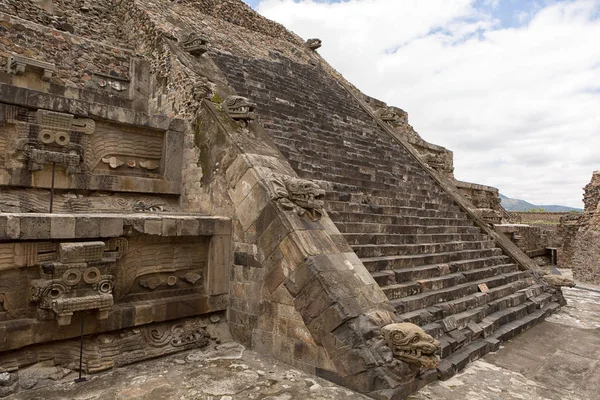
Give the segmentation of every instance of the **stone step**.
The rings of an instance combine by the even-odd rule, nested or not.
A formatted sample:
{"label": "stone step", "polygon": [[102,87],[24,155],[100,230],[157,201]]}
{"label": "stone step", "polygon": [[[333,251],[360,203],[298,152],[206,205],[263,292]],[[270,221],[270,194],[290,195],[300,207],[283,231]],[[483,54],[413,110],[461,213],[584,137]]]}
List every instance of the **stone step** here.
{"label": "stone step", "polygon": [[[439,378],[445,380],[459,372],[469,363],[483,356],[491,351],[496,351],[501,343],[532,327],[560,308],[557,303],[550,303],[539,309],[523,315],[523,310],[532,309],[531,305],[525,304],[514,308],[518,311],[508,310],[498,313],[506,322],[490,333],[486,333],[485,328],[478,334],[469,329],[464,330],[451,336],[447,335],[440,339],[442,346],[441,354],[443,358],[440,362],[438,369]],[[455,338],[462,339],[463,335],[466,339],[462,345],[457,342]],[[512,315],[508,319],[506,315]]]}
{"label": "stone step", "polygon": [[525,294],[518,291],[531,286],[528,282],[520,281],[516,281],[493,288],[486,294],[478,291],[466,296],[457,299],[439,303],[425,308],[419,309],[398,315],[400,320],[422,326],[431,324],[457,314],[489,304],[496,310],[520,304],[527,298]]}
{"label": "stone step", "polygon": [[408,234],[440,234],[463,233],[471,233],[476,234],[481,232],[480,228],[473,226],[450,226],[452,225],[438,226],[408,225],[378,224],[379,223],[370,223],[352,222],[348,223],[336,221],[333,217],[332,219],[341,233],[363,233]]}
{"label": "stone step", "polygon": [[357,176],[350,175],[337,175],[328,171],[308,171],[300,169],[296,171],[301,175],[309,176],[314,180],[320,180],[342,184],[358,188],[358,191],[367,191],[378,190],[382,192],[393,192],[411,187],[422,190],[430,190],[430,195],[441,196],[446,196],[441,188],[434,185],[430,178],[418,176],[412,174],[406,174],[398,178],[391,178],[375,180],[369,180],[361,179]]}
{"label": "stone step", "polygon": [[454,261],[476,259],[502,255],[502,250],[498,248],[490,249],[468,250],[441,253],[423,254],[411,255],[393,256],[373,257],[360,259],[368,270],[372,272],[384,270],[392,270],[407,267],[407,268],[429,264],[438,264],[449,263]]}
{"label": "stone step", "polygon": [[396,216],[377,214],[356,213],[332,211],[327,213],[333,221],[340,223],[354,222],[365,223],[373,223],[391,225],[413,225],[436,226],[473,226],[474,222],[465,217],[463,218],[447,218],[429,217],[407,216]]}
{"label": "stone step", "polygon": [[381,206],[369,204],[353,203],[330,200],[326,202],[326,209],[329,211],[365,214],[374,214],[388,216],[412,216],[423,217],[446,218],[468,218],[465,213],[458,211],[448,211],[433,209],[428,209],[405,207]]}
{"label": "stone step", "polygon": [[[371,168],[375,167],[379,170],[385,170],[386,168],[394,167],[393,172],[399,172],[406,171],[409,167],[413,171],[418,171],[420,167],[415,161],[407,163],[398,163],[396,159],[397,154],[404,151],[398,147],[385,149],[383,155],[381,153],[374,155],[373,148],[373,144],[371,144],[370,149],[360,152],[350,151],[338,142],[323,141],[319,142],[320,139],[315,137],[307,138],[305,137],[300,140],[287,136],[276,135],[275,139],[278,145],[288,160],[308,163],[308,160],[318,159],[327,161],[317,163],[323,165],[329,165],[348,168],[350,166]],[[314,144],[304,144],[308,142],[314,142]],[[335,138],[339,140],[339,136]]]}
{"label": "stone step", "polygon": [[417,267],[403,268],[393,270],[393,277],[395,282],[404,282],[414,280],[425,279],[452,273],[469,271],[493,267],[499,265],[514,265],[509,263],[510,257],[503,255],[490,257],[478,258],[472,260],[458,261],[449,263],[422,265]]}
{"label": "stone step", "polygon": [[369,244],[363,245],[350,245],[359,258],[406,255],[438,253],[467,250],[485,249],[494,248],[496,244],[493,240],[488,240],[484,241],[459,241],[439,243],[407,244],[383,244],[373,245]]}
{"label": "stone step", "polygon": [[[394,283],[387,285],[380,285],[385,294],[387,295],[389,300],[393,300],[399,298],[419,293],[423,293],[438,290],[473,281],[478,281],[503,274],[513,273],[518,271],[516,264],[507,264],[493,267],[489,267],[479,270],[480,274],[476,276],[469,276],[464,273],[458,273],[445,275],[412,281],[406,281],[398,283]],[[414,290],[409,294],[396,290],[397,286],[405,286],[408,285],[414,285]]]}
{"label": "stone step", "polygon": [[355,165],[347,162],[343,162],[332,159],[323,160],[318,164],[308,162],[301,156],[294,155],[289,161],[291,166],[296,170],[300,170],[309,173],[316,171],[327,171],[337,175],[350,176],[356,176],[360,179],[367,180],[384,180],[389,178],[394,179],[405,174],[409,174],[424,177],[428,177],[427,173],[419,167],[407,164],[399,165],[393,165],[391,169],[378,167],[368,163],[363,163],[359,165]]}
{"label": "stone step", "polygon": [[[432,193],[431,187],[409,182],[405,183],[402,187],[391,187],[388,189],[381,189],[373,187],[364,187],[346,184],[331,180],[323,179],[316,179],[312,176],[309,178],[318,182],[324,182],[319,185],[325,188],[330,188],[326,192],[336,191],[356,195],[353,202],[368,204],[374,204],[396,206],[404,206],[404,204],[399,204],[394,200],[401,200],[414,201],[424,203],[428,202],[438,204],[455,205],[454,201],[447,195]],[[326,197],[327,200],[331,199],[336,200],[335,198]],[[383,198],[380,203],[378,197]]]}
{"label": "stone step", "polygon": [[479,292],[479,284],[485,283],[490,289],[520,280],[524,280],[525,287],[531,285],[533,279],[529,272],[522,271],[518,271],[488,278],[478,281],[470,282],[438,290],[413,295],[389,301],[399,314],[403,314],[420,309],[422,309],[446,302],[463,298],[469,304],[475,296],[467,297]]}
{"label": "stone step", "polygon": [[557,311],[560,307],[558,303],[553,302],[519,320],[512,322],[501,327],[491,335],[491,338],[503,342],[517,335],[541,321],[548,316]]}
{"label": "stone step", "polygon": [[477,339],[445,359],[441,360],[437,370],[439,379],[446,380],[450,378],[463,369],[471,362],[476,360],[482,357],[493,349],[493,345],[490,340],[482,339]]}
{"label": "stone step", "polygon": [[482,241],[489,240],[489,236],[483,233],[475,234],[471,233],[429,234],[409,234],[411,235],[395,234],[365,233],[345,233],[344,237],[350,245],[364,245],[409,244],[417,244],[440,243],[449,242],[472,241]]}
{"label": "stone step", "polygon": [[373,163],[373,162],[361,160],[349,160],[339,161],[336,159],[324,159],[318,164],[308,161],[304,156],[293,153],[288,153],[287,158],[292,167],[301,174],[305,174],[310,177],[314,172],[324,171],[328,171],[336,175],[345,176],[356,176],[364,180],[374,180],[375,176],[380,179],[391,178],[396,179],[407,175],[416,176],[425,179],[430,178],[422,169],[413,165],[408,165],[388,163],[385,167]]}
{"label": "stone step", "polygon": [[337,201],[370,204],[376,206],[385,206],[406,207],[418,209],[429,210],[454,211],[461,211],[457,205],[446,202],[442,202],[437,199],[421,200],[410,200],[393,197],[383,197],[360,193],[352,193],[339,188],[334,184],[332,189],[327,189],[324,199],[326,202],[331,201]]}

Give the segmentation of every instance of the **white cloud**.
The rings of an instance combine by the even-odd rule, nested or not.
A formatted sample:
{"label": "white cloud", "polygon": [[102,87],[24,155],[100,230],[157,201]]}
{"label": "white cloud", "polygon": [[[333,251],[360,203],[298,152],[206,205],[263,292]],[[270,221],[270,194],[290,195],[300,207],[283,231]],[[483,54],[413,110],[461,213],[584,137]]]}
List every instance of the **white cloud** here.
{"label": "white cloud", "polygon": [[330,4],[305,0],[263,0],[257,9],[260,13],[283,24],[305,38],[320,37],[324,46],[318,51],[349,80],[366,93],[407,110],[411,123],[425,140],[445,146],[454,151],[456,174],[459,179],[495,186],[507,195],[538,203],[555,203],[581,207],[582,187],[588,182],[594,169],[600,168],[600,20],[592,18],[600,11],[600,0],[569,1],[543,6],[525,18],[525,24],[517,28],[503,28],[498,19],[477,9],[472,0],[354,0]]}

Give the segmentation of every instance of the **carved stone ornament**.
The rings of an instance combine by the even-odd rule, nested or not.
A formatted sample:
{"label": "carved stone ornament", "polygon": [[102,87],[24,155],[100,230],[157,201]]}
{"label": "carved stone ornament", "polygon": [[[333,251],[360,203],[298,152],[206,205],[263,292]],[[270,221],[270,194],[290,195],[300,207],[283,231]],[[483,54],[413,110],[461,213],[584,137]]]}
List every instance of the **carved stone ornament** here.
{"label": "carved stone ornament", "polygon": [[576,283],[571,279],[561,275],[557,275],[547,274],[549,275],[544,275],[542,278],[545,282],[552,286],[556,286],[560,287],[564,286],[569,287],[575,287]]}
{"label": "carved stone ornament", "polygon": [[189,53],[195,56],[199,56],[203,54],[208,51],[208,40],[193,32],[183,37],[181,43],[184,50]]}
{"label": "carved stone ornament", "polygon": [[41,279],[31,280],[29,301],[37,304],[42,314],[50,312],[54,314],[59,325],[69,325],[74,312],[89,310],[99,310],[98,319],[106,319],[114,303],[112,292],[114,286],[116,261],[120,259],[127,250],[127,240],[122,237],[105,242],[101,241],[64,243],[59,244],[57,261],[43,262],[40,266]]}
{"label": "carved stone ornament", "polygon": [[375,111],[376,116],[380,118],[382,120],[387,123],[394,124],[398,124],[402,122],[402,119],[392,107],[384,107],[386,108],[381,108]]}
{"label": "carved stone ornament", "polygon": [[394,357],[409,364],[416,365],[429,369],[438,368],[439,360],[436,355],[440,349],[440,342],[436,340],[416,325],[409,323],[388,324],[381,329],[388,345],[392,350]]}
{"label": "carved stone ornament", "polygon": [[493,224],[500,224],[502,220],[502,216],[500,212],[492,209],[486,209],[488,208],[484,209],[477,209],[475,210],[485,222]]}
{"label": "carved stone ornament", "polygon": [[235,95],[231,96],[227,97],[223,103],[224,108],[230,118],[238,121],[242,121],[246,123],[257,118],[253,112],[256,106],[255,103],[244,97]]}
{"label": "carved stone ornament", "polygon": [[322,41],[320,39],[316,38],[310,38],[312,39],[308,39],[305,44],[306,44],[307,47],[314,51],[315,50],[319,49],[322,45]]}
{"label": "carved stone ornament", "polygon": [[315,183],[311,181],[280,174],[272,174],[270,180],[272,185],[273,195],[273,200],[277,201],[285,210],[293,210],[300,216],[305,216],[314,221],[319,220],[324,213],[323,209],[324,205],[323,199],[326,192]]}
{"label": "carved stone ornament", "polygon": [[20,55],[13,54],[8,57],[7,64],[7,72],[13,74],[20,75],[24,74],[27,69],[30,70],[40,72],[42,80],[47,81],[51,78],[55,69],[55,65],[53,64],[24,57]]}

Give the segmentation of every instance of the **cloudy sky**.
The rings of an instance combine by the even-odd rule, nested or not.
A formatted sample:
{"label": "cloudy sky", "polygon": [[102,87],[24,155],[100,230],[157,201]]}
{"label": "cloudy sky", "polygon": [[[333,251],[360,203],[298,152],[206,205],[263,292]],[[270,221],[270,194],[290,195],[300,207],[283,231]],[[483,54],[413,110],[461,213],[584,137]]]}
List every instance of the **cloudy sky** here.
{"label": "cloudy sky", "polygon": [[582,208],[582,187],[589,182],[593,171],[600,169],[600,0],[561,1],[549,0],[349,0],[345,1],[305,0],[244,0],[261,14],[282,24],[304,38],[317,37],[324,41],[319,53],[350,81],[367,94],[404,109],[409,113],[409,121],[425,140],[454,150],[457,179],[498,187],[503,194],[538,204],[559,204]]}

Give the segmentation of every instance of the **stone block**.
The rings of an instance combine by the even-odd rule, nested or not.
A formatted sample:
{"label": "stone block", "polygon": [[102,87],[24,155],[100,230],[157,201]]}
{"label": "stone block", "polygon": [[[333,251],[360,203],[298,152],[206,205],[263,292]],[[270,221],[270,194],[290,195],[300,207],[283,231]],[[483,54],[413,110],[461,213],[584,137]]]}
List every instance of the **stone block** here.
{"label": "stone block", "polygon": [[226,177],[228,181],[230,187],[235,187],[238,182],[250,167],[249,163],[245,160],[245,155],[238,155],[232,164],[227,168],[226,173]]}
{"label": "stone block", "polygon": [[60,243],[58,249],[58,258],[61,263],[81,263],[86,262],[101,261],[104,255],[105,243],[101,241],[95,241],[93,242],[84,242],[64,243]]}
{"label": "stone block", "polygon": [[161,235],[166,237],[173,236],[177,236],[177,219],[163,218],[162,223],[162,228]]}
{"label": "stone block", "polygon": [[252,169],[248,169],[242,177],[236,184],[233,188],[228,191],[231,199],[236,207],[240,205],[247,196],[251,193],[253,188],[258,184],[258,178],[255,171]]}
{"label": "stone block", "polygon": [[75,232],[75,238],[95,238],[99,237],[100,232],[100,224],[98,218],[80,217],[76,217]]}
{"label": "stone block", "polygon": [[[177,236],[197,236],[199,228],[199,222],[197,219],[188,218],[184,219],[177,219]],[[162,230],[162,224],[161,226],[161,232]]]}
{"label": "stone block", "polygon": [[50,238],[50,218],[46,217],[40,217],[20,216],[20,238],[25,239],[34,240],[32,239],[42,240]]}
{"label": "stone block", "polygon": [[74,217],[52,217],[50,221],[50,235],[52,239],[60,239],[75,238],[75,229],[76,221]]}
{"label": "stone block", "polygon": [[232,262],[232,244],[230,235],[219,235],[211,237],[209,246],[208,265],[205,271],[205,290],[208,295],[216,295],[229,293],[229,288],[230,270]]}
{"label": "stone block", "polygon": [[288,227],[284,223],[280,218],[275,218],[269,226],[262,233],[258,238],[257,243],[260,253],[267,257],[275,250],[279,247],[281,243],[286,237],[289,233]]}
{"label": "stone block", "polygon": [[244,230],[247,230],[256,220],[264,208],[270,200],[270,196],[267,190],[261,185],[257,184],[253,188],[241,203],[236,208],[236,214]]}
{"label": "stone block", "polygon": [[286,277],[285,272],[281,266],[276,267],[271,269],[267,274],[265,280],[265,285],[270,294],[274,291],[285,281]]}
{"label": "stone block", "polygon": [[113,237],[118,237],[123,235],[123,218],[101,218],[99,228],[99,237],[104,237],[108,238]]}
{"label": "stone block", "polygon": [[273,335],[271,332],[259,329],[254,329],[252,332],[252,349],[260,354],[269,355],[273,355]]}
{"label": "stone block", "polygon": [[11,216],[7,216],[6,219],[6,234],[6,239],[19,239],[20,237],[21,232],[20,227],[20,219],[19,217]]}
{"label": "stone block", "polygon": [[449,317],[443,319],[441,322],[443,326],[445,331],[448,332],[457,329],[458,325],[456,320],[453,316],[449,316]]}
{"label": "stone block", "polygon": [[146,219],[144,222],[144,233],[148,235],[156,235],[158,236],[162,235],[163,230],[162,229],[162,220],[158,219]]}

